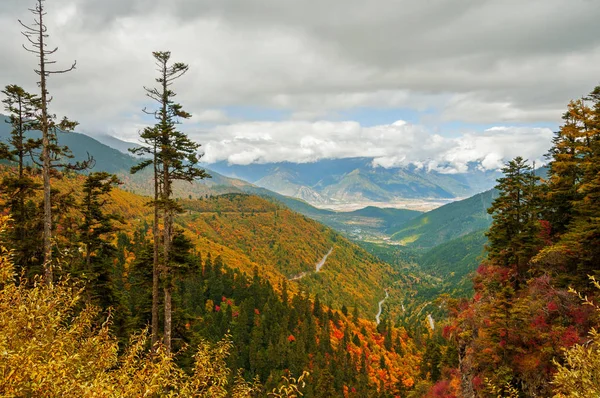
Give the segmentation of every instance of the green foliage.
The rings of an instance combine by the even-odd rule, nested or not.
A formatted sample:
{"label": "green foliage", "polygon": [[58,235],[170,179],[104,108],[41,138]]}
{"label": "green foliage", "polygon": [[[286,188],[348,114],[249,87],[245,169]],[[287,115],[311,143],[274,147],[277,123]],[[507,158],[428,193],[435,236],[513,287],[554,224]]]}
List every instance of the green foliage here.
{"label": "green foliage", "polygon": [[496,190],[490,190],[461,201],[453,202],[423,214],[409,221],[398,230],[392,230],[392,239],[412,248],[423,248],[428,249],[475,231],[487,229],[491,224],[492,220],[487,211],[494,199],[498,194]]}
{"label": "green foliage", "polygon": [[473,292],[473,288],[471,279],[474,273],[484,256],[485,246],[488,241],[484,231],[480,230],[442,244],[431,249],[422,255],[418,260],[421,270],[442,278],[442,284],[441,291],[450,293],[454,296],[470,296]]}
{"label": "green foliage", "polygon": [[490,229],[486,235],[489,239],[488,254],[489,259],[495,263],[507,267],[514,267],[519,281],[524,280],[528,262],[539,249],[541,242],[539,236],[539,214],[541,213],[540,188],[538,184],[540,177],[536,176],[532,167],[522,157],[518,157],[508,163],[503,170],[505,176],[499,179],[496,188],[500,193],[487,211],[494,216]]}
{"label": "green foliage", "polygon": [[0,148],[0,159],[5,159],[16,165],[16,171],[5,174],[2,183],[2,190],[8,198],[8,206],[14,222],[9,244],[14,251],[15,259],[21,268],[30,269],[39,264],[40,255],[36,252],[41,238],[38,211],[31,199],[40,187],[31,176],[32,172],[29,166],[29,159],[41,145],[41,141],[27,138],[25,134],[36,126],[35,111],[39,106],[39,98],[27,92],[17,85],[9,85],[2,92],[6,97],[3,101],[6,110],[11,114],[7,122],[12,128],[8,145]]}

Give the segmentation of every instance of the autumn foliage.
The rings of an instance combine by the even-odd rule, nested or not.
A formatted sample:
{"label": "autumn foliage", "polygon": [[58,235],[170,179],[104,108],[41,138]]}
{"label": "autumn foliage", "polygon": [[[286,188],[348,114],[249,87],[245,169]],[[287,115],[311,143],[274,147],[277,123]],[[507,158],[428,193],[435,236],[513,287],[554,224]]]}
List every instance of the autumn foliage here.
{"label": "autumn foliage", "polygon": [[[494,220],[489,232],[488,256],[478,269],[474,279],[475,294],[472,300],[453,302],[453,321],[445,330],[445,335],[458,346],[462,395],[468,397],[525,396],[596,396],[592,393],[597,387],[593,381],[598,376],[595,353],[597,337],[593,328],[598,326],[598,315],[594,308],[597,291],[590,289],[589,276],[597,275],[600,262],[600,210],[598,206],[600,150],[600,86],[586,98],[571,102],[563,118],[565,123],[556,134],[550,151],[548,178],[541,178],[521,157],[509,162],[497,187],[500,193],[490,210]],[[582,305],[578,297],[571,292],[572,287],[583,293],[587,305]],[[587,349],[583,344],[592,330],[591,346]]]}

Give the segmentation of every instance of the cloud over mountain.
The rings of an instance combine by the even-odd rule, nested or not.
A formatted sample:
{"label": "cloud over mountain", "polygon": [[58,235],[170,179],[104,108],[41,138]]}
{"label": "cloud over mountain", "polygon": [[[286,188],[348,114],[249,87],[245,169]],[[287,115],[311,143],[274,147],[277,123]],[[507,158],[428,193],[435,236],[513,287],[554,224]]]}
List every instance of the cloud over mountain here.
{"label": "cloud over mountain", "polygon": [[288,161],[301,163],[327,159],[359,157],[373,157],[375,166],[387,167],[412,165],[447,173],[465,172],[471,163],[477,163],[484,169],[498,169],[507,160],[519,155],[539,162],[551,144],[552,132],[549,128],[496,127],[480,132],[468,132],[456,137],[446,137],[428,131],[425,127],[400,121],[387,125],[364,127],[355,122],[311,122],[289,121],[285,122],[263,122],[241,123],[221,126],[200,135],[209,142],[203,147],[206,153],[204,160],[209,163],[225,160],[233,164],[267,163]]}

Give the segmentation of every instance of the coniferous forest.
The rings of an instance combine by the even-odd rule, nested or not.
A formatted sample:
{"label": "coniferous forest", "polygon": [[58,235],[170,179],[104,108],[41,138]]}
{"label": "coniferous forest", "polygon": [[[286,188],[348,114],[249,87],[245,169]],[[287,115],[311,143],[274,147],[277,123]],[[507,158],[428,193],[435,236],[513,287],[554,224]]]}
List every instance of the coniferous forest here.
{"label": "coniferous forest", "polygon": [[[51,33],[45,25],[45,0],[35,0],[31,21],[20,21],[27,50],[37,63],[31,75],[39,90],[30,93],[21,87],[32,82],[13,82],[2,90],[3,112],[8,115],[10,139],[0,144],[0,396],[93,397],[187,396],[218,397],[600,397],[599,279],[600,263],[600,87],[569,104],[547,154],[545,169],[519,157],[506,163],[496,187],[498,193],[487,211],[492,218],[483,259],[459,295],[430,288],[415,254],[398,247],[388,250],[372,244],[358,245],[345,236],[290,209],[275,198],[239,193],[189,194],[185,187],[212,176],[200,166],[200,146],[179,129],[183,120],[192,117],[176,99],[176,89],[193,72],[187,64],[173,61],[169,50],[149,54],[148,68],[157,71],[155,80],[139,90],[151,104],[141,111],[152,122],[138,134],[142,145],[131,150],[137,162],[125,176],[105,172],[92,153],[78,162],[60,140],[77,127],[76,121],[53,114],[51,88],[59,74],[63,82],[77,66],[56,67]],[[416,287],[412,299],[435,304],[435,320],[407,314],[404,302],[394,302],[393,294]]]}

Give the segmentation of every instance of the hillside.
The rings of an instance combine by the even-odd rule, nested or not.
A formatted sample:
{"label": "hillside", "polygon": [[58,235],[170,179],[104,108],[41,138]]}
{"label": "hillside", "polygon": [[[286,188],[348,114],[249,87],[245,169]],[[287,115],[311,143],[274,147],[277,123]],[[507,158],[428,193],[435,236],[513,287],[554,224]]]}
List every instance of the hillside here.
{"label": "hillside", "polygon": [[[84,134],[75,132],[71,133],[59,133],[59,144],[67,146],[72,151],[73,161],[81,161],[88,158],[88,154],[92,156],[95,162],[92,169],[85,171],[104,171],[118,175],[125,184],[125,189],[144,195],[151,195],[152,185],[147,183],[152,178],[150,168],[134,175],[129,174],[131,167],[138,164],[140,160],[119,150],[105,144],[94,138]],[[212,170],[207,170],[212,178],[189,184],[177,184],[176,193],[180,197],[201,196],[233,192],[241,192],[245,189],[251,189],[252,185],[244,181],[224,176]],[[10,135],[10,125],[4,122],[8,119],[0,113],[0,141],[6,142]],[[112,145],[116,142],[125,145],[131,144],[105,136],[102,140]],[[33,138],[39,138],[41,133],[37,131],[30,131],[27,136]]]}
{"label": "hillside", "polygon": [[486,229],[490,226],[492,219],[487,210],[498,193],[494,190],[490,190],[464,200],[453,202],[423,214],[411,220],[398,229],[390,231],[392,240],[411,247],[424,249],[428,249],[473,232]]}
{"label": "hillside", "polygon": [[[187,211],[176,220],[180,226],[193,233],[193,239],[199,247],[225,247],[232,252],[226,255],[229,265],[251,273],[251,267],[256,266],[273,274],[280,281],[284,277],[289,279],[305,272],[306,276],[294,282],[300,290],[305,289],[314,294],[320,294],[324,302],[339,308],[342,303],[355,303],[366,316],[375,312],[375,305],[382,289],[394,280],[395,273],[389,265],[381,262],[331,229],[290,210],[258,197],[241,194],[227,194],[203,200],[181,200],[180,204]],[[333,249],[320,273],[314,273],[315,266],[327,253]],[[219,252],[220,248],[212,251]]]}
{"label": "hillside", "polygon": [[[398,226],[421,213],[409,210],[381,209],[371,207],[369,211],[362,210],[351,212],[337,212],[319,209],[304,201],[291,197],[297,196],[295,192],[290,192],[290,197],[280,194],[236,178],[227,177],[210,169],[206,169],[211,178],[190,183],[175,182],[174,196],[190,199],[230,193],[245,193],[259,195],[269,200],[278,202],[297,212],[327,225],[348,236],[357,237],[380,237],[390,228]],[[139,163],[139,159],[120,151],[131,144],[106,136],[98,138],[106,143],[117,147],[108,146],[92,137],[78,133],[60,133],[59,139],[61,144],[67,145],[72,151],[75,161],[87,159],[88,153],[95,159],[94,167],[89,171],[105,171],[116,174],[124,183],[123,189],[144,195],[152,195],[152,185],[148,183],[152,179],[151,170],[147,169],[132,176],[129,172],[131,167]],[[0,123],[0,140],[7,141],[10,131],[8,123]],[[30,136],[35,137],[39,136],[39,132],[31,132]],[[308,196],[312,197],[305,188],[299,186]]]}
{"label": "hillside", "polygon": [[261,189],[245,188],[242,191],[259,194],[271,200],[275,199],[291,209],[326,225],[348,237],[360,241],[367,239],[381,240],[387,236],[387,231],[394,228],[398,228],[423,213],[422,212],[406,209],[384,208],[369,206],[358,210],[345,212],[320,209],[313,206],[300,199],[279,195],[269,191],[265,194]]}
{"label": "hillside", "polygon": [[[95,161],[92,171],[96,171],[100,170],[112,173],[123,173],[128,171],[137,161],[133,158],[110,147],[101,143],[93,138],[86,135],[74,132],[75,133],[59,133],[59,139],[60,145],[66,146],[72,151],[73,157],[72,161],[82,161],[88,159],[88,154],[92,155]],[[0,114],[0,141],[5,142],[10,138],[10,124],[6,123],[7,119],[5,116]],[[41,138],[41,133],[37,131],[31,131],[26,135],[31,138]]]}
{"label": "hillside", "polygon": [[438,277],[443,281],[439,290],[446,292],[451,293],[455,296],[470,296],[473,288],[471,279],[475,271],[480,264],[484,257],[485,253],[484,247],[487,243],[487,239],[485,235],[486,230],[479,230],[441,244],[424,253],[419,259],[420,270]]}

